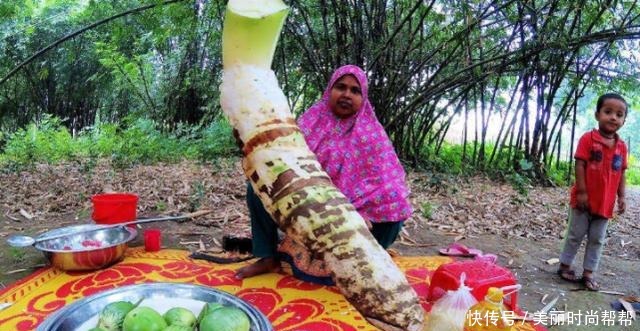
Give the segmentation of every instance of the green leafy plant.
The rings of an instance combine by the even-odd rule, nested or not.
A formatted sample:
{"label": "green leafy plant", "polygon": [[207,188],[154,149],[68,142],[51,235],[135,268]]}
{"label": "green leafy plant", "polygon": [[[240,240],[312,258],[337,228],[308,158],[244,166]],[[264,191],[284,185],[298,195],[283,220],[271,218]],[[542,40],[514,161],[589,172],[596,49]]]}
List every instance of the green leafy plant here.
{"label": "green leafy plant", "polygon": [[15,263],[20,263],[24,262],[26,255],[25,251],[22,249],[14,247],[10,247],[10,252],[12,260]]}
{"label": "green leafy plant", "polygon": [[521,175],[517,173],[513,173],[506,176],[506,178],[515,190],[523,197],[527,197],[531,186],[531,180],[527,177]]}
{"label": "green leafy plant", "polygon": [[52,116],[48,116],[38,123],[34,123],[7,136],[7,141],[3,152],[0,156],[0,164],[4,171],[17,171],[41,163],[57,164],[70,161],[78,163],[80,172],[90,177],[101,158],[111,159],[113,167],[120,169],[127,168],[136,164],[152,164],[160,162],[176,163],[185,158],[210,162],[220,158],[224,158],[240,154],[229,124],[224,120],[215,121],[203,128],[196,126],[179,126],[173,133],[163,133],[156,122],[143,118],[128,117],[122,125],[101,123],[83,130],[74,138],[60,120]]}
{"label": "green leafy plant", "polygon": [[155,210],[159,212],[162,212],[167,210],[167,206],[166,202],[162,201],[159,201],[155,203]]}
{"label": "green leafy plant", "polygon": [[199,209],[204,201],[206,197],[205,187],[202,182],[193,182],[191,186],[191,192],[189,200],[189,208],[191,211],[195,211]]}
{"label": "green leafy plant", "polygon": [[225,157],[239,154],[239,150],[232,133],[232,126],[225,120],[220,120],[209,125],[203,130],[198,145],[198,157],[202,160],[209,161],[221,157]]}
{"label": "green leafy plant", "polygon": [[[91,219],[90,218],[92,211],[90,208],[85,208],[87,209],[82,209],[76,214],[77,218],[82,220],[89,219]],[[86,201],[89,199],[86,197],[81,197],[83,198],[79,198],[78,201]]]}
{"label": "green leafy plant", "polygon": [[420,211],[422,216],[427,219],[431,219],[433,217],[433,213],[436,208],[437,207],[429,202],[422,202],[420,205]]}
{"label": "green leafy plant", "polygon": [[626,182],[630,185],[640,185],[640,168],[636,167],[629,167],[625,173],[626,178]]}

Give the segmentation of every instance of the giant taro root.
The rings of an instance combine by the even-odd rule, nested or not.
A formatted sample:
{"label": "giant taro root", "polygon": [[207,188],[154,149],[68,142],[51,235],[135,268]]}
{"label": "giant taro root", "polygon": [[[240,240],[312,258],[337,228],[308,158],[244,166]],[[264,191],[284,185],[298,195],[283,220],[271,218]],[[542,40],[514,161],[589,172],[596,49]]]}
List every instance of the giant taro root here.
{"label": "giant taro root", "polygon": [[417,296],[402,273],[368,230],[363,219],[342,193],[335,187],[307,145],[290,111],[284,94],[278,84],[275,74],[270,68],[278,37],[289,9],[281,0],[230,0],[227,6],[223,34],[223,81],[221,87],[221,102],[223,110],[233,126],[236,137],[240,140],[244,157],[242,163],[244,171],[255,191],[280,228],[296,241],[323,257],[337,286],[349,302],[374,325],[384,330],[422,330],[424,313]]}

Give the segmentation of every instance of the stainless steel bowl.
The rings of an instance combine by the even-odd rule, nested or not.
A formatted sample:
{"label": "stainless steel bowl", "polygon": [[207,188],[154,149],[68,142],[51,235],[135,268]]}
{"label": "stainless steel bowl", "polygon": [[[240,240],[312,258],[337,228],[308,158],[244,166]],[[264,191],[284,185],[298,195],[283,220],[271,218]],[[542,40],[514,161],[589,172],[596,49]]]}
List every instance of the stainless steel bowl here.
{"label": "stainless steel bowl", "polygon": [[40,250],[54,267],[67,271],[90,270],[95,270],[107,267],[121,260],[127,247],[127,243],[134,239],[138,235],[135,228],[124,226],[107,228],[88,232],[72,234],[72,233],[95,227],[95,225],[89,224],[87,225],[78,225],[65,227],[49,231],[38,236],[40,238],[69,233],[69,235],[55,239],[42,241],[35,244],[36,249]]}
{"label": "stainless steel bowl", "polygon": [[250,331],[273,331],[273,328],[264,314],[238,297],[216,289],[198,285],[171,283],[147,283],[143,284],[125,286],[95,294],[77,301],[55,312],[38,326],[37,331],[56,331],[60,330],[71,331],[76,331],[83,327],[109,303],[122,300],[136,302],[141,299],[150,299],[156,302],[163,302],[170,303],[179,299],[186,299],[195,300],[203,303],[216,302],[224,305],[235,306],[247,314],[251,323]]}

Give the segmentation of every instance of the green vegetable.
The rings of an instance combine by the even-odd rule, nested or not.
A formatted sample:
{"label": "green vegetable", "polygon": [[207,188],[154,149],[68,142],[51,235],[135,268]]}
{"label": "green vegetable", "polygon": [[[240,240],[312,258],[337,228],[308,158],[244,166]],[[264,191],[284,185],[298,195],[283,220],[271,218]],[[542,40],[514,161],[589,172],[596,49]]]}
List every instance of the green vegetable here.
{"label": "green vegetable", "polygon": [[212,303],[206,303],[203,307],[198,316],[197,321],[201,322],[204,317],[205,316],[217,309],[224,307],[223,305],[219,303],[214,302]]}
{"label": "green vegetable", "polygon": [[193,331],[194,329],[194,328],[186,326],[180,325],[171,325],[166,328],[162,330],[165,331]]}
{"label": "green vegetable", "polygon": [[103,329],[107,331],[117,331],[121,330],[123,321],[126,315],[138,305],[140,302],[139,300],[136,304],[126,301],[118,301],[107,304],[102,310],[99,315],[99,321],[97,327]]}
{"label": "green vegetable", "polygon": [[166,322],[170,325],[176,325],[185,326],[193,328],[197,322],[196,316],[189,310],[185,308],[180,307],[176,307],[168,310],[163,316]]}
{"label": "green vegetable", "polygon": [[199,331],[248,331],[250,328],[250,321],[247,315],[243,311],[238,308],[232,307],[221,307],[207,314],[202,320],[199,325]]}
{"label": "green vegetable", "polygon": [[88,330],[89,331],[109,331],[105,329],[100,327],[95,327]]}
{"label": "green vegetable", "polygon": [[148,307],[137,307],[129,312],[125,317],[122,327],[122,331],[162,331],[168,326],[163,317],[156,311]]}

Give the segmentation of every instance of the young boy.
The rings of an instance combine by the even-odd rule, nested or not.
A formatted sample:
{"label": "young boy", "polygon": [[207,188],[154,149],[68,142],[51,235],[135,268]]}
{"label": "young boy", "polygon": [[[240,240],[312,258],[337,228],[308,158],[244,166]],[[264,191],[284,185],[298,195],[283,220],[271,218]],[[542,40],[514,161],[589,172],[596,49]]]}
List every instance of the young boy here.
{"label": "young boy", "polygon": [[[560,259],[561,264],[558,270],[558,275],[567,281],[582,282],[587,289],[595,291],[599,290],[599,285],[593,275],[598,266],[604,244],[608,219],[612,218],[614,205],[617,197],[619,215],[625,212],[625,171],[627,167],[627,148],[625,144],[616,133],[624,124],[628,110],[628,106],[624,98],[617,94],[609,93],[599,97],[596,108],[595,117],[598,122],[598,128],[586,133],[580,138],[575,154],[575,183],[571,191],[571,210],[568,229]],[[582,277],[577,277],[571,266],[582,241],[586,234],[587,238]]]}

